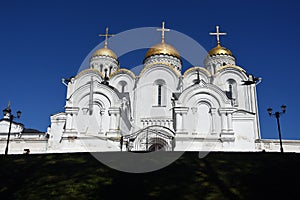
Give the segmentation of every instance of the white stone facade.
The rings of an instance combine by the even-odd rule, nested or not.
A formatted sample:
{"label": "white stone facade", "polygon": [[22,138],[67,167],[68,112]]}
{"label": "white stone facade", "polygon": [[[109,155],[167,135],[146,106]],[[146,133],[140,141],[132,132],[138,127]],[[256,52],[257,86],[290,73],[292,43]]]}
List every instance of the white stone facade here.
{"label": "white stone facade", "polygon": [[[158,54],[147,57],[144,61],[144,68],[138,75],[132,74],[131,70],[113,67],[114,71],[110,74],[108,82],[104,80],[103,70],[94,66],[106,66],[107,58],[96,57],[91,59],[91,67],[81,72],[68,82],[66,109],[64,113],[60,113],[51,117],[51,126],[48,131],[49,137],[48,151],[64,151],[72,149],[76,151],[89,151],[89,144],[93,150],[105,151],[118,150],[139,151],[166,150],[183,151],[187,150],[196,151],[203,150],[226,151],[256,151],[256,141],[260,139],[259,125],[257,113],[256,90],[256,84],[247,86],[241,85],[243,80],[248,80],[249,76],[242,68],[235,65],[235,58],[229,55],[208,56],[203,67],[192,67],[182,74],[182,68],[180,59],[171,55]],[[105,149],[106,144],[114,146]],[[110,63],[119,63],[116,59]]]}

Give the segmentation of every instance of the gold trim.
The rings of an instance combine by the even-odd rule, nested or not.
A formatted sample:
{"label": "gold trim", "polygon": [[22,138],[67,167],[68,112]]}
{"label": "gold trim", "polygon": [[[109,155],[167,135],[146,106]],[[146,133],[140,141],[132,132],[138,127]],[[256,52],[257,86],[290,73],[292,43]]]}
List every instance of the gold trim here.
{"label": "gold trim", "polygon": [[241,67],[235,65],[231,65],[229,64],[224,66],[223,66],[218,69],[216,73],[218,73],[223,70],[227,68],[233,68],[245,73],[247,72]]}
{"label": "gold trim", "polygon": [[86,69],[82,71],[75,76],[75,80],[76,79],[80,77],[85,74],[90,73],[88,72],[93,72],[97,74],[102,78],[104,78],[104,76],[99,70],[95,69],[87,68],[89,69]]}
{"label": "gold trim", "polygon": [[169,63],[163,62],[157,62],[153,63],[145,65],[143,69],[138,76],[138,77],[142,77],[140,76],[149,68],[155,65],[163,65],[168,67],[173,71],[174,71],[177,76],[180,77],[181,75],[178,71],[174,69],[174,66]]}
{"label": "gold trim", "polygon": [[112,73],[110,74],[109,78],[111,78],[119,73],[124,72],[131,76],[134,80],[136,77],[134,73],[128,69],[124,68],[120,68],[118,69]]}
{"label": "gold trim", "polygon": [[203,71],[209,76],[211,76],[211,74],[208,70],[203,67],[197,66],[193,66],[195,67],[192,67],[185,71],[185,73],[183,75],[185,78],[188,74],[189,73],[193,71],[198,69],[199,70]]}

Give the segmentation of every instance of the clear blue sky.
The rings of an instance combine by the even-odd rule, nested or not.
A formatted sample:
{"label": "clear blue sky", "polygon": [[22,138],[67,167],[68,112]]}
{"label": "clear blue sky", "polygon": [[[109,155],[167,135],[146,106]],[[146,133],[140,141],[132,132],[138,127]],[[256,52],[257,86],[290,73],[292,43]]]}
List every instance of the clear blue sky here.
{"label": "clear blue sky", "polygon": [[[103,40],[96,35],[104,31],[107,25],[114,34],[130,29],[141,27],[153,27],[160,26],[162,20],[166,21],[167,27],[185,34],[199,42],[207,51],[215,46],[215,39],[207,34],[214,30],[215,25],[220,25],[221,30],[228,32],[228,36],[222,38],[222,44],[231,50],[236,57],[237,65],[242,66],[247,72],[263,78],[262,82],[257,88],[260,123],[262,138],[278,138],[278,134],[275,119],[268,116],[266,110],[270,105],[276,112],[282,104],[287,104],[287,113],[280,118],[282,127],[282,135],[284,139],[300,139],[299,102],[300,97],[298,84],[300,69],[299,55],[300,15],[300,4],[296,1],[273,1],[272,3],[263,1],[166,1],[104,1],[34,0],[12,0],[0,2],[0,47],[1,87],[0,104],[4,110],[9,99],[11,101],[13,113],[20,109],[23,113],[19,122],[24,123],[27,128],[35,128],[45,132],[50,123],[50,115],[64,110],[66,87],[61,83],[61,79],[76,75],[77,71],[86,55]],[[121,67],[142,64],[143,56],[136,59],[121,59]]]}

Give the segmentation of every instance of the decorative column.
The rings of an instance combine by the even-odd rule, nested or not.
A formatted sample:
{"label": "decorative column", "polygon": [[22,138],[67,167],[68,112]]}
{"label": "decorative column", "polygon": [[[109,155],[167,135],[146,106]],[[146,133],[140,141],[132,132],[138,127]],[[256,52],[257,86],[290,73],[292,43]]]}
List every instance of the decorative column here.
{"label": "decorative column", "polygon": [[103,116],[105,112],[106,111],[102,108],[101,107],[100,111],[99,115],[100,113],[100,118],[99,125],[100,123],[99,128],[99,133],[103,134],[102,133],[101,130],[102,132],[102,130]]}
{"label": "decorative column", "polygon": [[184,125],[186,116],[187,113],[189,108],[185,107],[175,107],[174,109],[176,121],[176,125],[175,130],[176,130],[176,134],[188,134],[187,130],[186,130]]}
{"label": "decorative column", "polygon": [[211,130],[211,134],[214,135],[216,134],[215,118],[216,116],[216,108],[210,108],[211,120],[211,127],[212,125]]}
{"label": "decorative column", "polygon": [[77,136],[78,133],[77,132],[76,119],[75,119],[78,113],[79,109],[78,107],[66,107],[65,110],[67,116],[66,119],[66,124],[64,132],[64,137],[73,136]]}
{"label": "decorative column", "polygon": [[110,118],[109,132],[107,134],[108,137],[120,137],[120,130],[119,126],[120,122],[120,108],[116,107],[112,107],[108,109],[108,111]]}
{"label": "decorative column", "polygon": [[115,124],[116,130],[119,130],[120,132],[120,109],[117,110],[119,111],[115,113]]}
{"label": "decorative column", "polygon": [[67,114],[66,119],[66,123],[65,130],[71,130],[72,124],[72,113],[68,113],[67,111],[66,116]]}
{"label": "decorative column", "polygon": [[226,113],[226,109],[225,111],[222,107],[221,109],[220,107],[219,112],[221,116],[221,133],[223,133],[227,132],[227,122]]}
{"label": "decorative column", "polygon": [[176,131],[182,131],[182,123],[183,119],[182,121],[183,118],[182,113],[176,113]]}
{"label": "decorative column", "polygon": [[109,110],[108,113],[109,111],[110,120],[109,129],[110,131],[114,131],[115,129],[115,125],[116,117],[114,113],[112,112],[114,111]]}
{"label": "decorative column", "polygon": [[249,102],[250,100],[251,104],[251,112],[255,113],[257,112],[256,107],[256,97],[255,95],[256,91],[255,93],[256,88],[255,84],[251,84],[250,87],[251,93]]}
{"label": "decorative column", "polygon": [[222,142],[227,141],[233,141],[235,140],[233,128],[232,119],[232,113],[237,109],[233,108],[219,108],[219,112],[221,116],[221,125],[222,123],[220,138]]}
{"label": "decorative column", "polygon": [[227,124],[228,132],[233,132],[232,117],[232,113],[228,112],[227,115]]}
{"label": "decorative column", "polygon": [[91,76],[90,84],[90,88],[89,101],[89,115],[92,115],[93,111],[93,102],[94,104],[93,99],[94,87],[94,83],[93,76]]}

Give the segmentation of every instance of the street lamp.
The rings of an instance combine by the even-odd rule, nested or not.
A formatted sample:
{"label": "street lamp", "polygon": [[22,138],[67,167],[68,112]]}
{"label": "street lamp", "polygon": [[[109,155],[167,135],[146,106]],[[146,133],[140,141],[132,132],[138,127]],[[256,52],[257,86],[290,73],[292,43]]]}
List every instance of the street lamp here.
{"label": "street lamp", "polygon": [[279,120],[280,116],[286,112],[286,105],[282,105],[281,108],[281,110],[283,111],[279,112],[272,113],[272,108],[268,108],[267,110],[270,116],[275,116],[277,120],[278,131],[279,135],[280,143],[280,149],[282,154],[283,152],[282,142],[281,135],[280,124]]}
{"label": "street lamp", "polygon": [[[9,141],[10,137],[11,127],[13,120],[15,117],[15,116],[11,114],[10,104],[8,104],[8,107],[3,110],[4,118],[10,119],[9,120],[9,130],[8,134],[6,147],[5,151],[5,155],[9,154],[8,153],[8,149]],[[21,114],[21,111],[17,111],[17,118],[20,118]]]}

